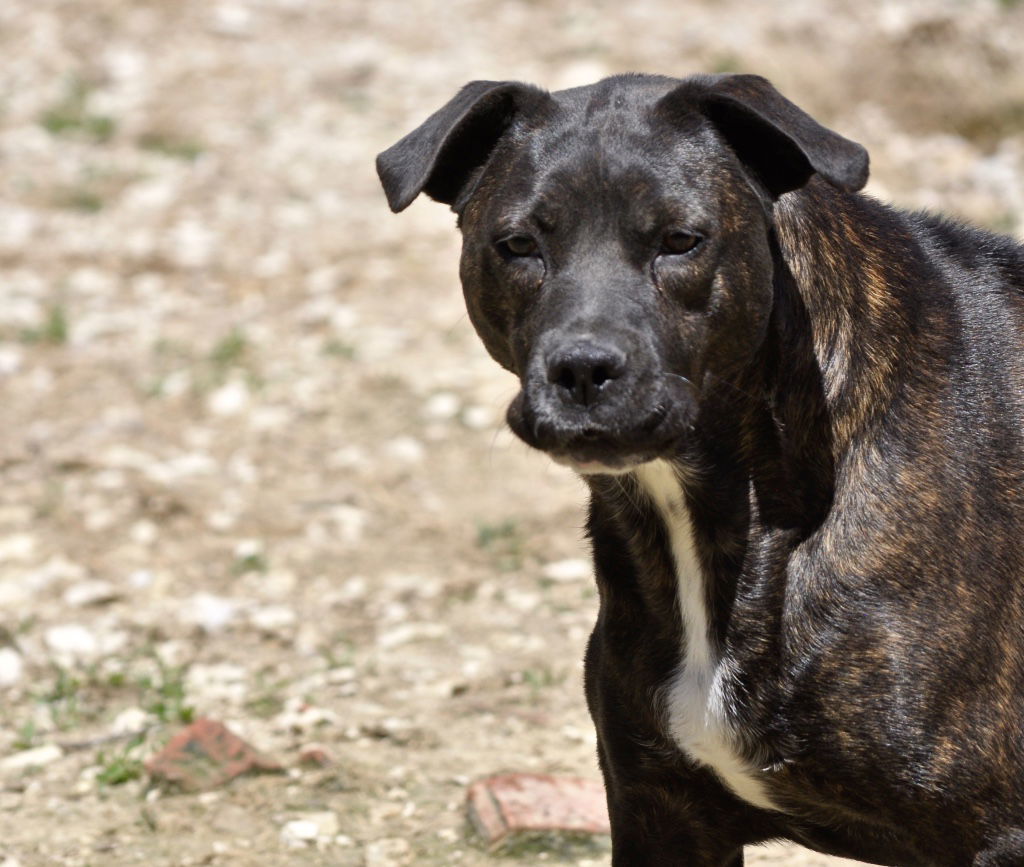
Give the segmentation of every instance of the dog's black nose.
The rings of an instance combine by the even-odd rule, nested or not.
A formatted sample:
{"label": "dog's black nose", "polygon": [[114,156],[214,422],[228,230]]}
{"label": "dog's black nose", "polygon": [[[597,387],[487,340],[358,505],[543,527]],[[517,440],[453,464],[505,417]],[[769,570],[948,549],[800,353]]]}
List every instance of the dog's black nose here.
{"label": "dog's black nose", "polygon": [[607,383],[623,375],[626,367],[625,354],[619,349],[590,342],[581,342],[554,350],[549,356],[547,362],[548,381],[565,390],[567,398],[582,406],[589,406],[597,400]]}

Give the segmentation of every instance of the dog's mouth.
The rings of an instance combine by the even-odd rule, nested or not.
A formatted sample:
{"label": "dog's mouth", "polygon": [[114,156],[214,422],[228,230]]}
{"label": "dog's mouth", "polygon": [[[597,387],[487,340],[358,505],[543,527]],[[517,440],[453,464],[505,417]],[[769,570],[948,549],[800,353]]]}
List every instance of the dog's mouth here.
{"label": "dog's mouth", "polygon": [[527,444],[546,453],[556,462],[584,475],[626,473],[647,462],[675,455],[692,428],[694,403],[690,394],[662,394],[647,402],[646,408],[622,407],[615,410],[609,407],[587,412],[567,411],[530,398],[529,389],[523,389],[512,402],[507,413],[507,420],[512,431]]}

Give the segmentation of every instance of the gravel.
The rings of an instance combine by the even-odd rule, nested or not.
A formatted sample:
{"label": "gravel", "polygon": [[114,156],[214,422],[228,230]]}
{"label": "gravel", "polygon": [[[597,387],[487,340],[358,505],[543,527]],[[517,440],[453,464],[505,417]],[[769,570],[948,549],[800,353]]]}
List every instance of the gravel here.
{"label": "gravel", "polygon": [[[596,604],[581,528],[583,485],[518,445],[501,423],[516,384],[485,355],[466,320],[457,280],[458,244],[451,213],[423,201],[398,218],[388,212],[372,168],[374,157],[472,78],[519,78],[561,88],[617,71],[758,70],[827,122],[870,147],[874,170],[870,192],[910,207],[940,208],[1006,232],[1024,231],[1023,4],[934,0],[750,4],[649,0],[616,6],[581,2],[336,3],[331,0],[94,0],[3,0],[0,12],[0,224],[0,387],[6,420],[0,448],[0,768],[0,865],[217,864],[486,865],[500,863],[467,832],[462,809],[468,782],[510,769],[597,777],[591,726],[583,703],[580,660]],[[217,717],[289,765],[289,775],[238,780],[212,797],[163,795],[132,771],[195,715]],[[748,863],[837,864],[837,860],[779,846],[751,856]],[[569,851],[566,863],[607,864],[607,851]],[[301,761],[314,738],[329,762]]]}

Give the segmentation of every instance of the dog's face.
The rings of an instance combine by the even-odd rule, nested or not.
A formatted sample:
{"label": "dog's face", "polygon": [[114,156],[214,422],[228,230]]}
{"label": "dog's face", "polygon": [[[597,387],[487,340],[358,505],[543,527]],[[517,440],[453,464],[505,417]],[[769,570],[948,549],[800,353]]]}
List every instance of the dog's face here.
{"label": "dog's face", "polygon": [[[522,388],[508,410],[509,425],[524,441],[583,472],[616,472],[680,451],[699,416],[704,390],[749,363],[763,338],[773,299],[770,211],[774,197],[803,184],[815,170],[848,187],[862,184],[867,162],[860,148],[824,129],[777,94],[763,79],[741,76],[677,80],[632,75],[550,95],[523,85],[480,82],[469,86],[423,126],[380,157],[378,166],[393,208],[403,208],[421,189],[456,208],[464,238],[461,273],[469,315],[492,357],[518,375]],[[841,170],[827,163],[841,149]]]}

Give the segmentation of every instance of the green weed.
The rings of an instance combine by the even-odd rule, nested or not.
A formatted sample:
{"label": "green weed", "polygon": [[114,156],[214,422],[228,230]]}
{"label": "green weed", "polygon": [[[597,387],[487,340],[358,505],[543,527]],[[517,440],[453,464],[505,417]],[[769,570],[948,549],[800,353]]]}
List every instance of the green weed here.
{"label": "green weed", "polygon": [[69,136],[78,137],[97,143],[104,143],[110,140],[116,132],[116,121],[111,117],[90,112],[87,107],[91,86],[78,77],[71,77],[63,97],[39,117],[39,124],[52,135],[65,137]]}
{"label": "green weed", "polygon": [[487,551],[492,555],[500,571],[514,571],[522,567],[524,554],[524,538],[515,520],[509,519],[498,523],[481,523],[477,525],[476,543],[478,547]]}
{"label": "green weed", "polygon": [[186,161],[194,161],[203,153],[204,149],[202,145],[193,140],[178,137],[172,134],[156,131],[152,131],[143,134],[138,138],[137,143],[140,148],[174,158]]}
{"label": "green weed", "polygon": [[69,333],[69,324],[66,309],[62,304],[57,303],[50,306],[41,324],[35,328],[22,330],[21,339],[27,343],[35,343],[53,345],[62,345],[67,342]]}
{"label": "green weed", "polygon": [[98,784],[105,786],[117,786],[141,778],[144,772],[144,763],[133,754],[139,745],[144,741],[145,736],[140,734],[132,738],[121,750],[109,755],[101,751],[98,756],[97,763],[102,767],[96,777]]}

